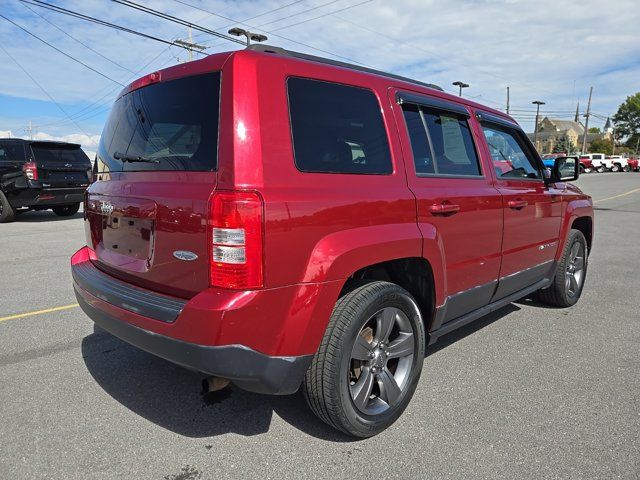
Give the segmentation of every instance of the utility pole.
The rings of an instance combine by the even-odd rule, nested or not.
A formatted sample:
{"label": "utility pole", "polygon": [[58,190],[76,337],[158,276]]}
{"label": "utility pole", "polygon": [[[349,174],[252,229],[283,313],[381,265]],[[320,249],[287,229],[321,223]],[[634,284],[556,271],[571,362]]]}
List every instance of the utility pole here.
{"label": "utility pole", "polygon": [[509,114],[510,108],[510,87],[508,86],[506,87],[507,93],[506,109],[506,113]]}
{"label": "utility pole", "polygon": [[29,140],[33,140],[33,126],[31,121],[29,119],[29,121],[25,130],[28,136]]}
{"label": "utility pole", "polygon": [[461,81],[455,81],[457,82],[453,82],[452,85],[460,87],[459,88],[459,95],[461,98],[462,94],[462,90],[463,88],[467,88],[471,85],[465,83]]}
{"label": "utility pole", "polygon": [[590,87],[590,91],[588,103],[586,112],[585,117],[586,118],[585,122],[583,139],[582,148],[582,154],[586,154],[586,145],[587,139],[588,125],[590,113],[590,109],[592,97],[593,87]]}
{"label": "utility pole", "polygon": [[538,135],[538,131],[539,115],[540,107],[541,105],[545,105],[545,102],[537,100],[532,102],[533,105],[534,103],[537,107],[536,115],[535,119],[534,138],[534,143],[536,150],[539,150],[537,139]]}
{"label": "utility pole", "polygon": [[188,40],[183,40],[179,39],[175,40],[175,44],[179,45],[187,49],[188,53],[188,61],[192,61],[193,57],[193,50],[201,52],[205,50],[207,47],[199,44],[193,43],[192,30],[191,26],[188,26]]}

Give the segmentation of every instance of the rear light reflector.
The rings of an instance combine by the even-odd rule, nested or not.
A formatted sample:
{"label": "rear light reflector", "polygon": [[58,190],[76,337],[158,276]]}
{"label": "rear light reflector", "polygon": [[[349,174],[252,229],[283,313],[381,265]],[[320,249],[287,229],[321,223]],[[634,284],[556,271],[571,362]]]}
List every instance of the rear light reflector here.
{"label": "rear light reflector", "polygon": [[263,200],[256,192],[215,192],[211,198],[209,223],[210,233],[210,282],[211,286],[235,289],[249,289],[262,288],[263,282]]}
{"label": "rear light reflector", "polygon": [[38,175],[37,166],[35,162],[27,162],[22,165],[22,170],[26,177],[31,180],[38,180]]}

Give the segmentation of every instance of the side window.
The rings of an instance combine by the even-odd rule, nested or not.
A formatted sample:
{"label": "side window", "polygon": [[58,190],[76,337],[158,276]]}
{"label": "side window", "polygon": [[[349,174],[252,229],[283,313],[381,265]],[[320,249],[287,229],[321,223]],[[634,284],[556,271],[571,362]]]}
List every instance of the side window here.
{"label": "side window", "polygon": [[407,104],[403,109],[405,119],[412,146],[415,166],[417,174],[475,176],[481,175],[478,157],[475,150],[472,136],[466,118],[454,113],[442,112]]}
{"label": "side window", "polygon": [[418,107],[414,105],[406,105],[403,109],[405,119],[411,143],[415,167],[417,174],[435,174],[434,164],[430,147],[422,116]]}
{"label": "side window", "polygon": [[296,168],[303,172],[369,174],[392,174],[392,165],[388,141],[379,103],[373,92],[367,89],[302,78],[289,78],[287,84],[290,116]]}
{"label": "side window", "polygon": [[494,168],[499,179],[500,178],[542,179],[542,174],[535,159],[530,155],[529,150],[520,136],[512,129],[483,124],[483,129],[491,155]]}
{"label": "side window", "polygon": [[0,162],[7,163],[12,162],[24,162],[24,149],[22,143],[16,142],[0,142]]}

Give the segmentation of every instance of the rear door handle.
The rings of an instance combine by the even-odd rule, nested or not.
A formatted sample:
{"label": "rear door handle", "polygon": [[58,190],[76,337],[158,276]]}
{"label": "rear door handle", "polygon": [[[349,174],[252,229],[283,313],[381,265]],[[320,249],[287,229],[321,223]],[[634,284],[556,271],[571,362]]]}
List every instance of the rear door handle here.
{"label": "rear door handle", "polygon": [[527,206],[528,202],[525,200],[519,199],[515,199],[517,200],[508,200],[507,204],[509,208],[519,210]]}
{"label": "rear door handle", "polygon": [[429,206],[429,210],[431,214],[436,215],[452,215],[460,211],[460,206],[455,204],[449,203],[442,203],[440,204],[434,204]]}

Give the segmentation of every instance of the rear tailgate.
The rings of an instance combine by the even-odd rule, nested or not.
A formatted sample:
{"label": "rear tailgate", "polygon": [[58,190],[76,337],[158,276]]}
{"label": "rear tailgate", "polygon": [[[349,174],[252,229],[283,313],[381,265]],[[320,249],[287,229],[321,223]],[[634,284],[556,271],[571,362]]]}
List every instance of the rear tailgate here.
{"label": "rear tailgate", "polygon": [[220,73],[213,72],[156,83],[128,92],[116,101],[100,141],[97,158],[97,178],[88,191],[86,206],[86,224],[87,244],[96,251],[96,266],[106,272],[125,281],[166,294],[188,298],[209,286],[209,256],[207,226],[208,201],[216,186]]}
{"label": "rear tailgate", "polygon": [[88,185],[90,178],[91,162],[79,145],[53,142],[33,142],[31,145],[31,151],[38,170],[38,177],[44,188],[64,188],[83,187]]}

